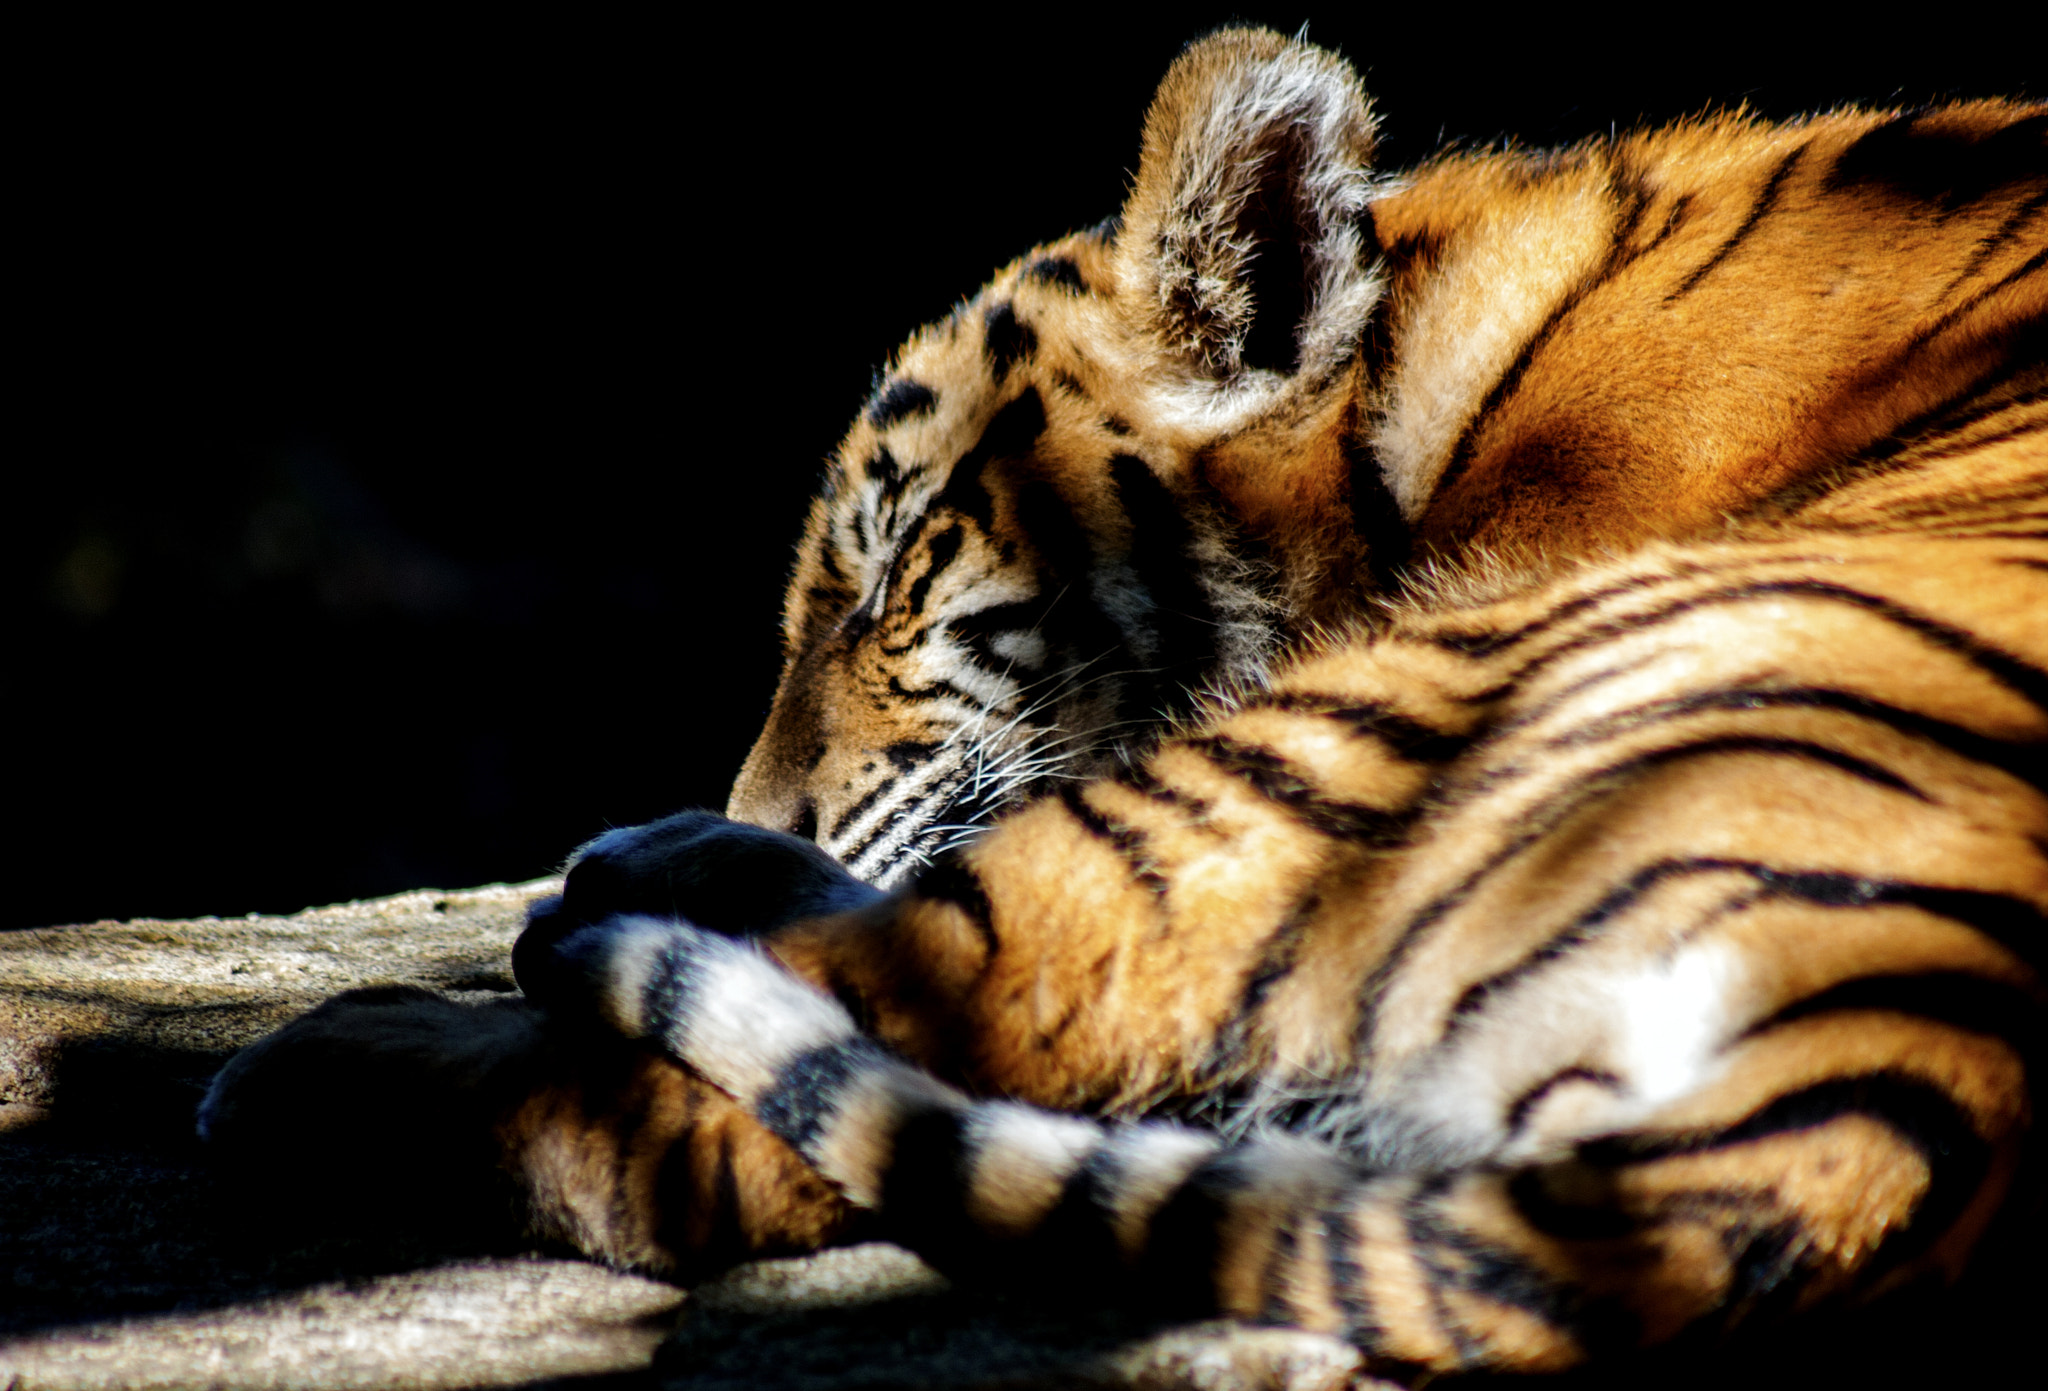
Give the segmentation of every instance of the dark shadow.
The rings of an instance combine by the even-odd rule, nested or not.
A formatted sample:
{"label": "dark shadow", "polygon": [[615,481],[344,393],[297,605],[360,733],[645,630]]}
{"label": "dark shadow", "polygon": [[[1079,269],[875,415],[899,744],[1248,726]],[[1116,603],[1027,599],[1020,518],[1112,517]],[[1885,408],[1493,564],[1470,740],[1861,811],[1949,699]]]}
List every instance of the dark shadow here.
{"label": "dark shadow", "polygon": [[229,1055],[107,1039],[69,1042],[55,1064],[54,1102],[37,1121],[0,1133],[0,1288],[0,1336],[71,1324],[245,1303],[323,1282],[352,1281],[429,1267],[462,1256],[510,1255],[536,1248],[521,1236],[509,1189],[491,1168],[450,1147],[423,1121],[412,1162],[376,1164],[363,1148],[307,1147],[293,1164],[223,1163],[194,1134],[193,1115],[208,1082]]}

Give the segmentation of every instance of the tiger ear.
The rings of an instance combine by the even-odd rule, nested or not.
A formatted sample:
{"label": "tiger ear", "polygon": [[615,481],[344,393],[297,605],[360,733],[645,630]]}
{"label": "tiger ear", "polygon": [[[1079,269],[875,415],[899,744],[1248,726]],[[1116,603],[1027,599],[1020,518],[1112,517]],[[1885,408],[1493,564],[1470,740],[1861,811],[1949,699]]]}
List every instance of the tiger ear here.
{"label": "tiger ear", "polygon": [[1322,50],[1265,30],[1225,30],[1191,45],[1169,70],[1147,115],[1140,169],[1118,233],[1118,291],[1134,321],[1200,370],[1224,379],[1250,368],[1321,374],[1347,361],[1380,288],[1360,228],[1367,200],[1375,121],[1356,75],[1344,61]]}

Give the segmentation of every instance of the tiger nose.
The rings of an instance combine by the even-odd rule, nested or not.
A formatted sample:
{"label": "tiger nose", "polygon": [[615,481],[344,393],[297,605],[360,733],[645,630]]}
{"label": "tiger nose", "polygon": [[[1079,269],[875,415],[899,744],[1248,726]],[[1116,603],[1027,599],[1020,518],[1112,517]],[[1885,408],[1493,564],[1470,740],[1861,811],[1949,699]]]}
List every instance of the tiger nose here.
{"label": "tiger nose", "polygon": [[770,728],[750,753],[732,788],[725,813],[729,818],[815,840],[818,826],[817,806],[805,786],[804,772],[769,742]]}
{"label": "tiger nose", "polygon": [[729,818],[815,840],[818,822],[815,801],[798,787],[786,784],[778,786],[779,779],[748,775],[755,770],[751,759],[735,783],[725,812]]}
{"label": "tiger nose", "polygon": [[733,819],[814,839],[818,828],[818,815],[810,785],[829,744],[828,716],[820,708],[813,689],[822,677],[808,661],[787,674],[774,699],[763,728],[735,779],[725,813]]}

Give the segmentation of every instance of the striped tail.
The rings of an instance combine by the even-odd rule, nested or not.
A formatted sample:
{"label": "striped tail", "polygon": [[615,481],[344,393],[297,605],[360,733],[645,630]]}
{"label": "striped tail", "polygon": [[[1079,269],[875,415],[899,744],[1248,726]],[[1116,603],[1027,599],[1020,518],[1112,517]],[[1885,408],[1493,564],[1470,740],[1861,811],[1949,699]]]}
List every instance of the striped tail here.
{"label": "striped tail", "polygon": [[1222,1315],[1340,1334],[1387,1368],[1554,1370],[1607,1350],[1659,1342],[1694,1324],[1720,1328],[1806,1307],[1822,1297],[1877,1292],[1927,1267],[1955,1267],[2009,1186],[2026,1120],[2019,1104],[2023,1046],[1981,1034],[1986,1020],[1948,1030],[1947,1051],[1967,1061],[1944,1086],[1895,1066],[1846,1072],[1810,1028],[1754,1030],[1713,1083],[1628,1133],[1592,1140],[1547,1163],[1377,1175],[1322,1142],[1275,1132],[1237,1144],[1171,1123],[1104,1123],[1004,1101],[973,1101],[866,1038],[840,1004],[791,975],[759,948],[667,920],[630,916],[576,934],[560,950],[612,1025],[656,1044],[730,1094],[853,1202],[878,1214],[879,1230],[955,1275],[1083,1300],[1111,1299],[1177,1318]]}

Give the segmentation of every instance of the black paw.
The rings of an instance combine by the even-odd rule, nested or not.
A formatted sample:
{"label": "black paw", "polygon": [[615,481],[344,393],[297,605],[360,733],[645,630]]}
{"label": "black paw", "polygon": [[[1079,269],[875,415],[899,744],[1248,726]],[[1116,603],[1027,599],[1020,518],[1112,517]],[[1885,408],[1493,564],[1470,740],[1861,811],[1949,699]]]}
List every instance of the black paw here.
{"label": "black paw", "polygon": [[815,843],[789,834],[734,821],[708,811],[686,811],[652,823],[610,831],[582,847],[571,860],[563,894],[535,902],[513,955],[514,978],[531,998],[544,999],[553,946],[578,928],[621,914],[637,913],[678,918],[728,936],[760,932],[796,919],[861,907],[883,895],[852,876]]}

